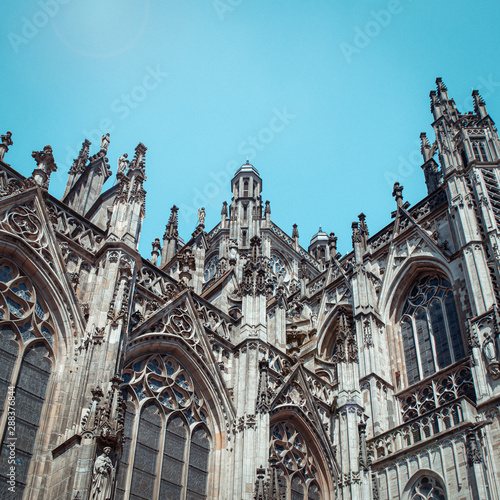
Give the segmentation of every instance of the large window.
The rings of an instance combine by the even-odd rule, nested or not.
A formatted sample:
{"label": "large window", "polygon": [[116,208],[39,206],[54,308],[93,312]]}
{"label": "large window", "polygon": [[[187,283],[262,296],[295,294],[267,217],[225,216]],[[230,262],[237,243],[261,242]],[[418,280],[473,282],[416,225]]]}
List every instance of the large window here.
{"label": "large window", "polygon": [[[20,498],[25,488],[38,430],[52,367],[52,357],[51,348],[54,336],[54,324],[49,310],[33,283],[14,263],[6,259],[0,259],[0,417],[7,411],[9,416],[5,420],[5,427],[0,428],[1,445],[0,452],[0,498]],[[8,475],[11,466],[15,467],[15,496],[9,490]]]}
{"label": "large window", "polygon": [[450,281],[438,276],[424,276],[416,281],[410,292],[402,310],[401,325],[408,383],[410,385],[428,376],[465,357],[465,353],[455,301]]}
{"label": "large window", "polygon": [[315,459],[309,448],[305,439],[294,425],[287,421],[274,424],[271,428],[271,442],[270,455],[276,459],[277,465],[280,475],[287,490],[287,498],[293,500],[319,500],[322,498],[320,488],[318,484],[318,471]]}
{"label": "large window", "polygon": [[428,475],[424,473],[419,475],[416,480],[412,480],[409,484],[414,483],[409,489],[409,493],[407,497],[410,500],[447,500],[445,488],[442,481],[430,474]]}
{"label": "large window", "polygon": [[[211,444],[208,424],[206,404],[201,392],[190,375],[176,359],[169,355],[154,355],[144,357],[129,364],[123,374],[126,396],[137,401],[139,409],[131,400],[127,405],[125,420],[125,443],[117,478],[117,499],[147,500],[167,498],[171,500],[185,498],[192,500],[207,499],[208,472]],[[130,496],[126,492],[127,476],[130,476]]]}

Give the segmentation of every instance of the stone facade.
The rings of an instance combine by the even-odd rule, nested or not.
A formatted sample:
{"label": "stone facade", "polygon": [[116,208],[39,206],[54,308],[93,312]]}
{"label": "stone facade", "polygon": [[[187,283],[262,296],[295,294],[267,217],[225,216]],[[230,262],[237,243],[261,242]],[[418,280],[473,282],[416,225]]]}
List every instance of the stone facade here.
{"label": "stone facade", "polygon": [[138,255],[138,242],[145,211],[146,146],[138,144],[133,159],[119,157],[115,186],[103,192],[103,185],[112,174],[106,157],[110,135],[103,137],[98,154],[91,155],[88,140],[71,168],[62,201],[49,195],[50,174],[57,169],[50,146],[32,154],[37,165],[31,177],[25,179],[4,161],[15,134],[1,135],[0,158],[0,428],[3,438],[0,461],[0,497],[60,500],[151,499],[326,499],[363,500],[500,499],[500,263],[500,140],[480,95],[473,91],[474,112],[460,115],[440,78],[430,95],[436,140],[432,145],[422,133],[423,172],[429,195],[413,207],[403,200],[403,187],[395,183],[393,221],[371,237],[363,213],[352,225],[353,251],[344,256],[337,252],[335,235],[318,231],[307,250],[300,246],[297,226],[290,237],[271,220],[271,203],[262,201],[262,177],[247,161],[231,180],[231,202],[223,202],[220,223],[206,233],[204,209],[200,209],[198,226],[187,243],[178,238],[178,209],[173,205],[163,238],[154,240],[150,260]]}

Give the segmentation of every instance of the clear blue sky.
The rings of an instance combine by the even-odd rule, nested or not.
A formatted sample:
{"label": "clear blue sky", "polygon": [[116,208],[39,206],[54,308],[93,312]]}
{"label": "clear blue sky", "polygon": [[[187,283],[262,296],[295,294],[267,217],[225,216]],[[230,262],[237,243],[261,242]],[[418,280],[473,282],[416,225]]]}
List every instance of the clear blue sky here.
{"label": "clear blue sky", "polygon": [[[30,152],[51,144],[59,171],[52,175],[50,193],[61,198],[71,162],[86,137],[92,141],[91,154],[98,152],[100,135],[109,131],[112,139],[107,157],[115,174],[117,157],[127,151],[130,157],[139,141],[147,146],[146,216],[141,241],[141,253],[149,258],[153,238],[162,237],[172,204],[180,206],[180,236],[188,238],[196,226],[196,209],[205,205],[207,232],[220,220],[221,203],[230,200],[229,178],[248,156],[263,178],[263,199],[271,201],[272,219],[291,235],[293,222],[299,225],[300,243],[306,247],[320,224],[326,232],[335,231],[341,253],[351,250],[351,224],[363,210],[372,235],[388,223],[395,203],[391,195],[395,179],[404,184],[404,199],[414,204],[426,195],[418,143],[422,130],[433,139],[428,93],[441,75],[460,111],[472,110],[471,90],[478,87],[494,120],[500,120],[499,28],[500,7],[497,2],[382,0],[344,2],[329,0],[163,0],[26,0],[2,6],[2,64],[0,133],[12,130],[14,143],[4,160],[28,177],[36,166]],[[104,186],[112,187],[114,175]]]}

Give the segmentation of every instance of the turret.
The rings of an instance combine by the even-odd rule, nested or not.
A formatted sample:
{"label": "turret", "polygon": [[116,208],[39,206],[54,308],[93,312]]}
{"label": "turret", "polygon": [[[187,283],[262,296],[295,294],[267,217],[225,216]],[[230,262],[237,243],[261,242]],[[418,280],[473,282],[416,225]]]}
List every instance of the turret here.
{"label": "turret", "polygon": [[254,236],[258,235],[259,227],[257,221],[262,218],[262,201],[261,197],[262,183],[259,173],[247,160],[246,164],[242,165],[236,173],[231,182],[231,187],[233,196],[230,211],[230,238],[238,241],[238,246],[246,248],[249,246],[250,241]]}
{"label": "turret", "polygon": [[327,233],[323,232],[320,225],[318,232],[311,238],[309,247],[308,252],[315,257],[315,259],[323,263],[324,264],[329,261],[329,247],[328,243],[329,239]]}

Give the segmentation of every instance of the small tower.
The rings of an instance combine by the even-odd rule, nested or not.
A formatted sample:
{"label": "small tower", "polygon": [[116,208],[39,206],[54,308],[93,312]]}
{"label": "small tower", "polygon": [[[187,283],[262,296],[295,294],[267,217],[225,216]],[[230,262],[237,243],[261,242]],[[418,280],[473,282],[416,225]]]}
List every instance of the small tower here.
{"label": "small tower", "polygon": [[247,161],[246,164],[242,165],[235,174],[231,182],[232,196],[233,194],[230,210],[230,238],[238,241],[238,246],[244,248],[248,248],[251,240],[254,236],[258,236],[258,222],[262,217],[262,200],[261,196],[262,186],[262,180],[256,168]]}
{"label": "small tower", "polygon": [[329,261],[329,248],[328,243],[329,239],[327,234],[323,231],[320,225],[318,232],[311,238],[309,247],[308,252],[314,256],[316,260],[320,261],[324,264]]}

